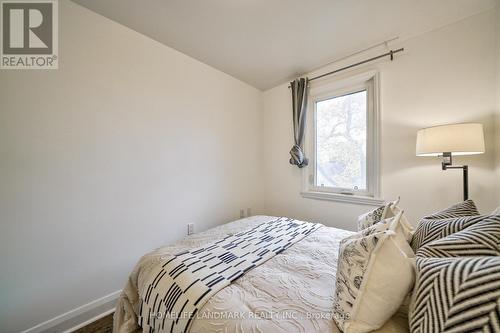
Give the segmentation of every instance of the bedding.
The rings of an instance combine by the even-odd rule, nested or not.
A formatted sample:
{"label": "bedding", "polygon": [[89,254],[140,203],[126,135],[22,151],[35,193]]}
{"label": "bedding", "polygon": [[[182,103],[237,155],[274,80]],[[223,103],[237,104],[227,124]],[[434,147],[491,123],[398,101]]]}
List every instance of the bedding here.
{"label": "bedding", "polygon": [[399,202],[399,198],[392,202],[387,203],[376,208],[366,213],[359,216],[358,219],[358,232],[369,227],[386,219],[394,217],[399,212],[399,208],[396,206]]}
{"label": "bedding", "polygon": [[145,330],[161,331],[170,328],[170,332],[188,332],[192,320],[207,301],[217,292],[242,276],[251,269],[257,267],[318,229],[322,225],[280,217],[233,235],[228,235],[219,241],[200,247],[180,252],[152,272],[153,279],[149,281],[145,299],[139,314],[139,324]]}
{"label": "bedding", "polygon": [[404,302],[414,283],[414,254],[407,241],[401,225],[402,211],[396,217],[376,224],[360,232],[342,240],[340,246],[333,317],[339,328],[345,333],[366,333],[382,327],[390,317],[394,315]]}
{"label": "bedding", "polygon": [[443,210],[424,217],[424,219],[442,219],[458,217],[465,216],[469,216],[480,215],[473,200],[469,199],[462,202],[453,205]]}
{"label": "bedding", "polygon": [[479,221],[462,230],[452,234],[446,237],[435,240],[419,248],[417,252],[417,257],[454,257],[487,256],[500,256],[500,215],[495,215],[491,216],[485,216]]}
{"label": "bedding", "polygon": [[420,248],[429,243],[440,239],[465,229],[485,219],[485,216],[477,215],[479,216],[470,216],[431,220],[424,219],[420,221],[414,233],[413,238],[410,244],[416,254]]}
{"label": "bedding", "polygon": [[[404,211],[398,206],[400,199],[400,197],[394,201],[385,204],[371,211],[361,215],[358,218],[358,231],[364,230],[374,225],[382,222],[388,219],[393,218]],[[404,214],[401,214],[400,221],[401,227],[408,242],[410,242],[413,236],[414,227],[409,222]]]}
{"label": "bedding", "polygon": [[481,256],[480,257],[428,258],[417,258],[417,279],[410,314],[411,333],[454,333],[487,332],[496,333],[500,332],[500,256]]}
{"label": "bedding", "polygon": [[416,251],[416,260],[417,276],[410,307],[410,329],[412,333],[435,333],[500,332],[500,215],[479,215],[472,200],[468,200],[425,218],[419,223],[411,245]]}
{"label": "bedding", "polygon": [[[284,251],[251,270],[212,296],[198,312],[190,328],[190,333],[223,332],[339,332],[332,318],[332,314],[339,245],[341,240],[353,234],[352,232],[323,226]],[[269,216],[256,216],[226,224],[198,234],[192,235],[172,245],[163,247],[144,256],[133,270],[119,299],[115,315],[114,332],[142,332],[138,319],[148,286],[156,269],[172,258],[174,254],[205,245],[276,219]],[[407,318],[401,314],[397,314],[376,333],[401,333],[408,332]]]}

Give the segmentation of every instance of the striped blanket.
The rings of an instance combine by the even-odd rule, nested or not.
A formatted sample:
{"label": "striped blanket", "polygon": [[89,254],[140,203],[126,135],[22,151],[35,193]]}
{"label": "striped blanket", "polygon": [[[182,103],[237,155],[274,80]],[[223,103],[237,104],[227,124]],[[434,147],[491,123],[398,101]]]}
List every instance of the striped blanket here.
{"label": "striped blanket", "polygon": [[233,235],[229,235],[220,240],[202,247],[184,251],[175,255],[156,267],[151,276],[139,313],[138,321],[144,332],[188,332],[189,328],[199,309],[217,292],[250,270],[278,254],[319,228],[320,224],[311,223],[282,217],[261,224],[251,229]]}

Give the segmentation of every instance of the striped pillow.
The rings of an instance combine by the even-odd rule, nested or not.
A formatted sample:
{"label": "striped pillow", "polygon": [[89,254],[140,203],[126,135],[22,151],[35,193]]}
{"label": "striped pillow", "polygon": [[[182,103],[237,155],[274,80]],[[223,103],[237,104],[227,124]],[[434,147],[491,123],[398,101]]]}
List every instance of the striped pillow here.
{"label": "striped pillow", "polygon": [[424,217],[419,223],[413,236],[411,243],[412,249],[416,252],[418,248],[429,242],[446,236],[452,233],[462,230],[470,225],[468,221],[457,221],[451,226],[449,226],[450,230],[443,231],[451,221],[457,218],[463,217],[478,216],[479,214],[474,202],[469,199],[449,207],[443,210]]}
{"label": "striped pillow", "polygon": [[446,209],[432,214],[424,217],[424,219],[443,219],[456,217],[467,216],[480,215],[477,209],[475,203],[469,199],[462,202],[456,204]]}
{"label": "striped pillow", "polygon": [[437,220],[427,219],[421,220],[415,231],[410,245],[415,252],[423,246],[431,242],[445,237],[463,230],[485,218],[485,216],[467,216],[463,217],[451,218]]}
{"label": "striped pillow", "polygon": [[463,230],[452,234],[448,236],[431,242],[419,248],[417,252],[417,257],[454,257],[477,256],[500,256],[500,215],[494,215],[492,216],[486,216],[480,221],[471,225]]}
{"label": "striped pillow", "polygon": [[487,332],[500,332],[500,257],[488,257],[450,258],[417,258],[417,277],[409,317],[411,333],[438,333],[447,332],[452,333]]}

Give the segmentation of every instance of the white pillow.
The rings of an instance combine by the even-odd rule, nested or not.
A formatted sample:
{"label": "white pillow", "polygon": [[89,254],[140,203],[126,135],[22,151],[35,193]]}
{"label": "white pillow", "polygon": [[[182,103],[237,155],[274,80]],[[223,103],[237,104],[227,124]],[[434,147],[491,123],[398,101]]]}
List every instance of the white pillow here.
{"label": "white pillow", "polygon": [[[384,221],[390,218],[393,218],[399,214],[404,212],[398,205],[400,198],[376,209],[372,211],[362,215],[358,217],[358,231],[360,231],[370,227],[371,226]],[[401,230],[404,234],[405,237],[408,242],[411,242],[415,229],[403,213],[397,221],[400,225]]]}
{"label": "white pillow", "polygon": [[389,204],[386,204],[366,213],[359,216],[357,226],[358,231],[363,230],[375,224],[384,220],[384,219],[392,217],[389,213]]}
{"label": "white pillow", "polygon": [[379,231],[385,227],[379,225],[375,225],[366,230],[345,239],[341,242],[338,262],[337,277],[333,317],[339,329],[345,333],[361,333],[373,331],[383,326],[398,310],[413,287],[415,277],[414,266],[414,254],[408,243],[402,227],[401,219],[403,212],[401,212],[389,222],[389,229]]}
{"label": "white pillow", "polygon": [[399,214],[399,218],[394,218],[394,222],[392,223],[394,227],[393,230],[400,234],[404,235],[405,238],[408,244],[411,242],[415,229],[413,225],[409,222],[405,215],[403,210],[401,210],[398,206],[394,205],[389,208],[392,210],[392,214],[393,214],[397,217]]}
{"label": "white pillow", "polygon": [[[365,237],[371,234],[387,230],[391,230],[396,232],[396,238],[398,242],[401,242],[400,247],[406,250],[407,246],[401,243],[404,243],[409,244],[413,235],[414,228],[407,220],[404,215],[404,211],[399,210],[396,216],[388,218],[360,231],[357,234],[350,236],[354,238]],[[412,257],[415,252],[411,251],[410,253]]]}

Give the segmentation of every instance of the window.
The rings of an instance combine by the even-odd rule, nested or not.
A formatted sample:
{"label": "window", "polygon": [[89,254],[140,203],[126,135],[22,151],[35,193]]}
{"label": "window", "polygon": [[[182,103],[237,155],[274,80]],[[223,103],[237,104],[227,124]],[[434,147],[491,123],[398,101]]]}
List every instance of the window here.
{"label": "window", "polygon": [[308,131],[306,139],[306,150],[311,162],[304,172],[304,184],[303,196],[344,201],[352,201],[377,204],[382,201],[378,198],[378,130],[377,77],[376,73],[372,72],[340,81],[325,83],[318,83],[310,87],[308,122]]}

